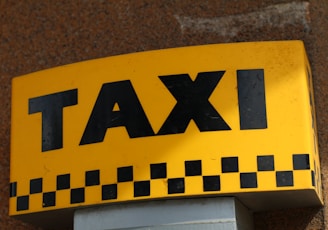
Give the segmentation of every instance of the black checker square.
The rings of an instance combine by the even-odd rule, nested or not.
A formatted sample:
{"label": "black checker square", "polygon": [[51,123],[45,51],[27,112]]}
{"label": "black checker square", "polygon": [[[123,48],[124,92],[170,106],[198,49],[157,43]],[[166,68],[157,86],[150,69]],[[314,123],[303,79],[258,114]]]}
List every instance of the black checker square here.
{"label": "black checker square", "polygon": [[197,160],[193,161],[185,161],[185,175],[188,176],[195,176],[202,175],[202,169],[201,160]]}
{"label": "black checker square", "polygon": [[166,178],[167,176],[167,168],[166,163],[160,163],[156,164],[152,164],[150,165],[151,175],[151,179],[155,179]]}
{"label": "black checker square", "polygon": [[48,193],[44,193],[43,196],[43,207],[48,207],[55,206],[56,204],[56,192],[46,192]]}
{"label": "black checker square", "polygon": [[251,172],[247,173],[240,173],[240,188],[256,188],[258,187],[257,182],[257,174],[254,172]]}
{"label": "black checker square", "polygon": [[220,176],[218,175],[215,175],[211,176],[203,176],[203,191],[220,191]]}
{"label": "black checker square", "polygon": [[90,186],[99,185],[100,183],[100,171],[98,170],[95,170],[91,171],[86,171],[85,176],[85,184],[86,186]]}
{"label": "black checker square", "polygon": [[30,182],[30,194],[41,193],[42,191],[42,178],[37,178],[35,179],[31,179]]}
{"label": "black checker square", "polygon": [[312,186],[316,186],[315,175],[315,171],[312,170],[311,172],[311,176]]}
{"label": "black checker square", "polygon": [[168,179],[168,194],[184,193],[185,191],[185,183],[184,178],[170,178],[172,179]]}
{"label": "black checker square", "polygon": [[85,200],[85,189],[83,188],[74,188],[76,189],[71,189],[70,202],[72,204],[79,203],[83,203]]}
{"label": "black checker square", "polygon": [[222,157],[221,159],[221,163],[222,173],[228,173],[235,172],[239,172],[238,159],[238,157]]}
{"label": "black checker square", "polygon": [[151,195],[150,194],[150,181],[136,181],[138,182],[134,182],[134,197],[147,196]]}
{"label": "black checker square", "polygon": [[19,196],[21,197],[17,197],[16,210],[19,211],[28,210],[29,208],[29,196]]}
{"label": "black checker square", "polygon": [[291,171],[277,171],[276,174],[276,183],[277,187],[293,186],[294,185],[293,178],[293,172]]}
{"label": "black checker square", "polygon": [[117,169],[117,181],[120,182],[124,182],[133,181],[133,168],[132,166],[128,166],[126,167],[121,167]]}
{"label": "black checker square", "polygon": [[10,183],[10,197],[15,197],[17,194],[17,182],[14,182]]}
{"label": "black checker square", "polygon": [[57,177],[56,186],[57,190],[70,189],[70,174],[61,174],[63,175],[58,175]]}
{"label": "black checker square", "polygon": [[293,169],[296,170],[303,170],[310,169],[309,154],[293,154]]}
{"label": "black checker square", "polygon": [[102,200],[108,200],[117,199],[117,184],[106,184],[108,185],[103,185],[102,188]]}
{"label": "black checker square", "polygon": [[258,171],[274,171],[274,156],[272,155],[264,155],[262,156],[257,156],[257,165]]}

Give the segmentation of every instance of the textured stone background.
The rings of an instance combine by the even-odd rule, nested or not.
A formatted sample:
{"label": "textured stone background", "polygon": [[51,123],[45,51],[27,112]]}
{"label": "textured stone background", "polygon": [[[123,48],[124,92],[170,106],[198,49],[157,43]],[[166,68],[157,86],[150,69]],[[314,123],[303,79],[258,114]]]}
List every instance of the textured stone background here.
{"label": "textured stone background", "polygon": [[[132,52],[164,48],[203,44],[245,41],[300,39],[304,41],[313,71],[321,163],[323,178],[324,196],[327,201],[328,167],[328,128],[327,100],[328,86],[326,78],[328,67],[327,63],[328,45],[328,0],[297,1],[281,0],[136,0],[28,0],[21,1],[13,0],[0,0],[0,145],[0,229],[39,229],[8,217],[10,129],[11,78],[15,76],[74,62]],[[256,229],[262,230],[303,229],[314,230],[327,229],[327,207],[320,209],[297,209],[258,213],[254,216]]]}

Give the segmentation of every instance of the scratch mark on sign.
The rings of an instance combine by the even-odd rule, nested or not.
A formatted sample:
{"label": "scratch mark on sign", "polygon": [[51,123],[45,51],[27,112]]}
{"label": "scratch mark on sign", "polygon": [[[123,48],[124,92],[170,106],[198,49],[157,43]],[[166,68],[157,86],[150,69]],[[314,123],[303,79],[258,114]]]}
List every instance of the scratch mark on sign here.
{"label": "scratch mark on sign", "polygon": [[217,33],[222,36],[232,37],[238,35],[239,32],[246,28],[258,29],[264,27],[281,28],[288,26],[302,25],[304,27],[304,31],[308,32],[310,29],[309,2],[304,1],[302,2],[295,2],[272,5],[261,10],[243,14],[234,15],[212,18],[197,18],[175,15],[175,17],[179,23],[182,31],[189,30],[196,32],[204,32]]}

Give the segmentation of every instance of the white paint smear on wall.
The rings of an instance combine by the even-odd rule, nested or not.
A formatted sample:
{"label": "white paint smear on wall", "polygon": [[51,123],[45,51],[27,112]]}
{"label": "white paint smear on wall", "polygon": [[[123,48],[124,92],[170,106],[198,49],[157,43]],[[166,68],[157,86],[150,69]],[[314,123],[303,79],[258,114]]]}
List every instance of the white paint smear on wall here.
{"label": "white paint smear on wall", "polygon": [[235,36],[246,27],[256,29],[264,27],[281,28],[291,25],[302,25],[305,31],[309,31],[310,27],[309,6],[309,2],[292,2],[290,3],[278,4],[266,7],[261,10],[244,14],[233,15],[211,18],[197,18],[175,15],[181,27],[182,33],[186,30],[194,32],[212,32],[220,34],[222,36],[226,36],[231,37]]}

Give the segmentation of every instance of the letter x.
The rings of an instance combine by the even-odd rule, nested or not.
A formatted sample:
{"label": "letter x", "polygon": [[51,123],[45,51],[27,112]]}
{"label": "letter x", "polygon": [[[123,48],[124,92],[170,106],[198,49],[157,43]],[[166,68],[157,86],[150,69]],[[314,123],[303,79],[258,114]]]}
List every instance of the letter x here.
{"label": "letter x", "polygon": [[160,129],[157,135],[162,135],[178,133],[184,133],[191,119],[193,119],[200,131],[207,131],[230,130],[230,128],[220,115],[211,104],[208,99],[211,94],[226,71],[217,71],[213,72],[199,72],[194,82],[188,74],[184,74],[164,76],[159,76],[160,79],[175,98],[177,103]]}

